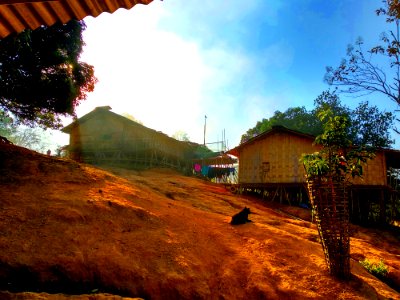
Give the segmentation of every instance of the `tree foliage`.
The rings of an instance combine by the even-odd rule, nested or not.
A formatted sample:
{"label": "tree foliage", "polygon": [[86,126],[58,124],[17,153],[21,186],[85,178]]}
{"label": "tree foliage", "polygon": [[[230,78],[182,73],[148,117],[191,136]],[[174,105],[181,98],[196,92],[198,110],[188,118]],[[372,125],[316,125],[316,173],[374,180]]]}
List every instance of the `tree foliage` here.
{"label": "tree foliage", "polygon": [[33,128],[25,126],[19,126],[16,132],[12,136],[8,138],[13,144],[26,148],[43,153],[50,147],[50,143],[49,139],[51,138],[49,131],[47,131],[41,128]]}
{"label": "tree foliage", "polygon": [[187,133],[181,130],[180,130],[176,132],[171,136],[175,139],[179,141],[190,141],[190,139]]}
{"label": "tree foliage", "polygon": [[303,154],[300,160],[304,165],[309,180],[313,180],[316,177],[320,178],[325,177],[330,177],[338,182],[345,180],[363,175],[363,163],[374,156],[374,149],[370,148],[368,149],[363,145],[354,146],[351,136],[351,121],[345,116],[334,115],[332,111],[328,108],[327,110],[323,110],[318,113],[319,118],[323,124],[323,132],[315,138],[315,144],[323,146],[319,152],[308,154]]}
{"label": "tree foliage", "polygon": [[50,133],[45,131],[41,128],[32,128],[27,126],[19,125],[11,117],[6,115],[3,111],[0,110],[0,136],[4,137],[11,142],[16,145],[40,152],[45,152],[50,145],[49,138],[50,140]]}
{"label": "tree foliage", "polygon": [[128,113],[124,112],[126,113],[122,113],[121,115],[126,118],[139,124],[143,125],[143,122],[142,122],[136,118],[132,115]]}
{"label": "tree foliage", "polygon": [[376,106],[370,106],[367,100],[366,102],[361,102],[351,115],[351,139],[354,145],[362,145],[374,148],[378,147],[387,148],[391,146],[394,142],[390,136],[389,129],[393,127],[394,115],[390,112],[380,112]]}
{"label": "tree foliage", "polygon": [[314,109],[309,111],[302,107],[290,108],[284,112],[276,111],[272,117],[258,122],[255,127],[248,130],[242,137],[242,143],[248,140],[254,136],[271,129],[275,125],[281,125],[290,129],[317,136],[323,133],[324,128],[327,118],[321,118],[320,114],[325,111],[329,111],[336,116],[348,120],[349,124],[347,133],[354,145],[363,145],[369,147],[389,147],[393,142],[390,138],[389,130],[392,128],[394,117],[392,113],[388,112],[381,112],[376,106],[372,106],[367,102],[362,102],[353,110],[342,104],[339,97],[333,92],[325,91],[314,100]]}
{"label": "tree foliage", "polygon": [[[372,148],[388,148],[394,143],[391,139],[389,131],[393,127],[394,117],[393,113],[379,110],[377,106],[373,105],[370,105],[368,101],[361,101],[356,108],[352,109],[341,103],[340,99],[336,93],[327,91],[324,91],[314,102],[315,107],[311,114],[321,121],[321,117],[319,114],[325,111],[331,111],[332,114],[338,117],[344,117],[349,121],[348,132],[352,144],[360,146],[361,145]],[[320,126],[324,127],[324,122],[322,121]],[[322,118],[322,120],[327,120],[326,118]]]}
{"label": "tree foliage", "polygon": [[314,101],[315,108],[309,112],[305,107],[299,107],[289,108],[284,112],[276,111],[272,117],[268,119],[263,119],[257,123],[255,127],[248,130],[242,137],[241,142],[244,142],[261,133],[271,129],[274,125],[280,125],[290,129],[317,136],[323,132],[323,125],[321,121],[318,117],[318,113],[329,108],[335,115],[343,115],[347,116],[351,113],[349,109],[341,104],[340,99],[334,92],[324,91]]}
{"label": "tree foliage", "polygon": [[84,22],[72,20],[66,24],[56,25],[50,27],[42,26],[35,30],[26,30],[15,36],[10,36],[0,41],[0,109],[15,116],[21,123],[31,125],[38,124],[43,127],[50,127],[57,128],[60,124],[60,115],[74,115],[75,107],[86,98],[86,94],[94,89],[96,80],[93,66],[79,60],[83,44],[82,33],[85,28]]}
{"label": "tree foliage", "polygon": [[17,130],[17,126],[14,123],[12,118],[8,116],[7,115],[7,114],[0,110],[0,136],[6,137],[7,138],[13,135],[14,135]]}
{"label": "tree foliage", "polygon": [[[382,33],[380,37],[380,44],[375,46],[368,50],[363,49],[364,41],[360,38],[356,41],[355,45],[349,45],[347,51],[347,59],[343,59],[337,69],[330,66],[326,68],[326,73],[324,79],[328,84],[338,87],[340,92],[360,96],[376,93],[383,95],[396,103],[400,106],[400,31],[399,27],[400,13],[400,5],[398,0],[384,0],[384,7],[376,10],[377,15],[384,15],[388,24],[393,25],[393,29]],[[399,130],[395,129],[399,134]]]}
{"label": "tree foliage", "polygon": [[285,112],[276,111],[272,117],[268,119],[263,119],[257,122],[255,127],[248,130],[241,138],[241,143],[245,142],[251,138],[271,129],[273,126],[280,125],[295,130],[313,135],[320,133],[321,129],[321,125],[320,123],[311,112],[307,111],[305,107],[295,107],[287,109]]}
{"label": "tree foliage", "polygon": [[[316,118],[322,124],[321,118],[318,116],[321,112],[329,110],[336,116],[346,117],[347,119],[351,119],[351,113],[352,113],[351,109],[341,103],[339,96],[335,92],[327,91],[323,91],[314,101],[314,108],[311,112],[314,118]],[[322,133],[323,129],[321,125],[321,130],[317,133]]]}

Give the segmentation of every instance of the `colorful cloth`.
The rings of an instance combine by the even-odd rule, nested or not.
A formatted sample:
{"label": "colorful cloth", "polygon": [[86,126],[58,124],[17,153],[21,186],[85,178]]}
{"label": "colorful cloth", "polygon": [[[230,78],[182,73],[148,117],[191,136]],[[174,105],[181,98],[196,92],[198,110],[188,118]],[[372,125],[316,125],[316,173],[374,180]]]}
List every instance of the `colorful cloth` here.
{"label": "colorful cloth", "polygon": [[201,173],[201,165],[199,164],[195,164],[194,167],[195,172],[199,173],[200,171]]}

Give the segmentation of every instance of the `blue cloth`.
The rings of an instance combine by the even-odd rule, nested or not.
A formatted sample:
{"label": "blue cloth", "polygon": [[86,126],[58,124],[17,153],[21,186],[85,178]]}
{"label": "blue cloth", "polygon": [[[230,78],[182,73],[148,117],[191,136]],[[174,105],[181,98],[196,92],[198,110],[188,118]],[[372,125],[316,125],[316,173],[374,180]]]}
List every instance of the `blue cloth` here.
{"label": "blue cloth", "polygon": [[209,166],[202,166],[201,172],[203,174],[201,175],[208,176],[209,170]]}

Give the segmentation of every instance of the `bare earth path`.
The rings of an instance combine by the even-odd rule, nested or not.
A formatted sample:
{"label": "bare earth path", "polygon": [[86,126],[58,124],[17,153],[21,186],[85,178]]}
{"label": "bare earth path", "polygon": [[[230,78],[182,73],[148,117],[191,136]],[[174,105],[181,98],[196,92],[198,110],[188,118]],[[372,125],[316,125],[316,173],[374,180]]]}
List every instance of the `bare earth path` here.
{"label": "bare earth path", "polygon": [[[381,257],[390,268],[390,275],[395,282],[400,282],[400,240],[389,233],[352,226],[351,249],[353,279],[349,282],[342,282],[328,276],[315,225],[309,222],[309,211],[291,207],[279,207],[275,204],[231,194],[221,186],[192,177],[185,177],[174,171],[165,169],[155,169],[141,172],[118,169],[102,170],[83,164],[41,155],[18,147],[0,145],[0,291],[0,299],[121,299],[125,297],[140,297],[146,299],[400,299],[400,294],[366,272],[357,262],[361,259],[379,260]],[[251,223],[235,226],[229,225],[230,217],[245,206],[250,207],[254,214],[250,215]],[[292,217],[282,211],[302,217],[303,221]]]}

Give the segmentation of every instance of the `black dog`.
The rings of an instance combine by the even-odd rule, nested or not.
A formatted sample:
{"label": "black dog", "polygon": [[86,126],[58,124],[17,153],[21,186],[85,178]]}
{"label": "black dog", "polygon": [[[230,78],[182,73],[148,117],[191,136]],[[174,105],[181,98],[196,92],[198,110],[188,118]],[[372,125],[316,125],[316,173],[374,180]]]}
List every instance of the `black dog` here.
{"label": "black dog", "polygon": [[243,210],[233,216],[231,221],[230,224],[234,225],[245,224],[246,222],[250,222],[252,221],[248,219],[248,215],[251,213],[250,208],[245,207]]}

